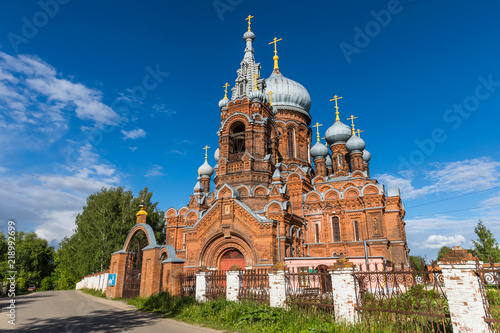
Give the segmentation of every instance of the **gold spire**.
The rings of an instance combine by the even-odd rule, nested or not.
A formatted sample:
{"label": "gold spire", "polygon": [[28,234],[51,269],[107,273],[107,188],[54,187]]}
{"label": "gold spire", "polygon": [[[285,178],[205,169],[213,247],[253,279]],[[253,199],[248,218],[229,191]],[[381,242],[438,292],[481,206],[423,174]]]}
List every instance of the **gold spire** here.
{"label": "gold spire", "polygon": [[337,100],[342,99],[342,97],[340,97],[336,95],[335,95],[333,99],[330,99],[330,101],[335,101],[336,117],[336,122],[339,121],[340,121],[339,116],[339,114]]}
{"label": "gold spire", "polygon": [[251,18],[254,18],[254,16],[250,15],[244,20],[248,20],[248,31],[250,31],[251,21],[250,22]]}
{"label": "gold spire", "polygon": [[258,90],[257,83],[257,79],[259,78],[259,74],[255,73],[253,77],[254,79],[254,90]]}
{"label": "gold spire", "polygon": [[205,161],[207,161],[207,154],[209,148],[211,148],[207,145],[203,148],[201,148],[205,150]]}
{"label": "gold spire", "polygon": [[351,120],[352,124],[352,135],[355,135],[356,133],[354,123],[354,119],[356,119],[359,117],[355,117],[352,115],[348,118],[347,119],[347,120]]}
{"label": "gold spire", "polygon": [[276,166],[279,162],[279,157],[277,153],[276,156]]}
{"label": "gold spire", "polygon": [[359,138],[360,136],[360,132],[365,132],[362,130],[358,129],[357,132]]}
{"label": "gold spire", "polygon": [[324,126],[321,124],[319,124],[318,122],[314,125],[312,126],[317,128],[317,141],[320,142],[320,138],[319,129],[320,126]]}
{"label": "gold spire", "polygon": [[225,94],[224,99],[228,99],[227,96],[227,89],[230,85],[226,82],[227,83],[223,86],[225,89]]}
{"label": "gold spire", "polygon": [[273,40],[273,41],[268,44],[274,44],[274,52],[275,54],[273,58],[274,62],[274,70],[278,70],[279,72],[278,61],[279,57],[277,55],[277,48],[276,46],[277,42],[282,40],[282,38],[278,39],[275,36]]}
{"label": "gold spire", "polygon": [[273,93],[274,92],[270,91],[266,94],[269,96],[269,103],[271,107],[272,105],[272,100],[271,96]]}

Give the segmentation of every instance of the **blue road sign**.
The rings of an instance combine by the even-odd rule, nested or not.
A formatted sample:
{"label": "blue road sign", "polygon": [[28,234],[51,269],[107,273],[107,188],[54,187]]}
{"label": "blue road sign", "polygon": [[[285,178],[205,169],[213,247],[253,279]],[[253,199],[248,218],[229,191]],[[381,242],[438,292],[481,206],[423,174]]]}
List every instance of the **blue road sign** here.
{"label": "blue road sign", "polygon": [[108,286],[115,286],[116,282],[117,274],[115,273],[111,274],[109,274],[108,277]]}

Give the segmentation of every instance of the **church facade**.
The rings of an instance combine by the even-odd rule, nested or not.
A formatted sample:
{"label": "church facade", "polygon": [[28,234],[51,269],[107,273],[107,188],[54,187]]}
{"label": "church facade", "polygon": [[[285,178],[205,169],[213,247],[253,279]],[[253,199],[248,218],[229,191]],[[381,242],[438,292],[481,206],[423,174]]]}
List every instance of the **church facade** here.
{"label": "church facade", "polygon": [[[320,142],[319,128],[320,124],[316,123],[316,135],[312,131],[311,99],[307,90],[299,83],[285,77],[279,68],[276,48],[277,38],[272,42],[275,48],[274,67],[269,78],[261,79],[261,64],[255,61],[253,43],[256,35],[249,29],[243,36],[246,45],[230,98],[225,95],[218,105],[220,110],[219,141],[214,155],[215,167],[210,166],[205,152],[205,162],[198,170],[199,176],[186,207],[168,209],[166,213],[166,245],[157,245],[150,240],[142,256],[159,263],[148,262],[148,268],[141,267],[141,295],[147,295],[165,289],[173,272],[197,272],[202,268],[227,270],[235,264],[242,268],[269,268],[279,261],[292,265],[314,266],[320,264],[333,264],[338,257],[344,256],[352,260],[408,262],[408,247],[406,239],[404,218],[405,212],[398,189],[387,189],[375,179],[370,178],[369,163],[371,157],[354,126],[355,117],[351,117],[352,128],[340,121],[338,104],[341,97],[335,96],[336,118],[325,133],[326,145]],[[126,259],[129,254],[133,228],[122,251],[113,254],[110,272],[126,275],[133,265]],[[110,297],[123,296],[117,291],[120,287],[107,289]],[[147,288],[144,279],[151,279],[161,281]],[[136,225],[136,230],[146,230]]]}

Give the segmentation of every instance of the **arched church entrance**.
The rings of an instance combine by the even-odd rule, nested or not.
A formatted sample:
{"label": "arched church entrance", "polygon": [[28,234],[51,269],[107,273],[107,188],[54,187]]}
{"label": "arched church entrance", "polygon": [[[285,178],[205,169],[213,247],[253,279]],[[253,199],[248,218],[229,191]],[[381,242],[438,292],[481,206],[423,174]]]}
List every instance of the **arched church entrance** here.
{"label": "arched church entrance", "polygon": [[142,265],[143,253],[142,249],[149,244],[148,239],[144,231],[140,230],[134,234],[134,235],[130,241],[127,251],[128,252],[125,265],[125,270],[123,292],[123,298],[129,298],[139,296],[140,292],[141,278]]}
{"label": "arched church entrance", "polygon": [[234,248],[231,248],[231,249],[223,254],[220,261],[220,266],[219,264],[220,270],[221,270],[225,271],[230,269],[233,265],[237,265],[242,269],[246,268],[245,267],[245,259],[242,253],[238,250]]}

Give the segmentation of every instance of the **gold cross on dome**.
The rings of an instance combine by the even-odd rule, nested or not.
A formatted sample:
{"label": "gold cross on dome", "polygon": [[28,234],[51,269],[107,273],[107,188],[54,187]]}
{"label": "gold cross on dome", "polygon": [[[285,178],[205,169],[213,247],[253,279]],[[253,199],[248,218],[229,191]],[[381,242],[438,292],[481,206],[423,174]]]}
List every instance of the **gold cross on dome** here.
{"label": "gold cross on dome", "polygon": [[355,117],[352,115],[348,118],[347,119],[347,120],[351,120],[352,124],[352,135],[355,135],[356,133],[354,123],[354,119],[356,119],[359,117]]}
{"label": "gold cross on dome", "polygon": [[358,129],[357,132],[359,138],[360,136],[360,132],[365,132],[362,130]]}
{"label": "gold cross on dome", "polygon": [[207,154],[209,148],[211,148],[207,145],[203,148],[201,148],[205,150],[205,161],[207,161],[207,157],[208,155]]}
{"label": "gold cross on dome", "polygon": [[279,162],[279,157],[277,153],[276,155],[276,164],[280,163]]}
{"label": "gold cross on dome", "polygon": [[336,117],[336,121],[340,121],[339,117],[338,106],[337,101],[340,99],[342,99],[342,97],[340,97],[336,95],[335,95],[333,99],[330,99],[330,101],[335,101]]}
{"label": "gold cross on dome", "polygon": [[269,96],[269,103],[271,107],[272,105],[272,100],[271,96],[273,93],[274,92],[270,91],[266,94]]}
{"label": "gold cross on dome", "polygon": [[227,83],[223,86],[225,89],[225,94],[224,99],[227,99],[227,89],[230,85],[226,82]]}
{"label": "gold cross on dome", "polygon": [[278,39],[275,37],[274,37],[273,41],[269,43],[269,45],[272,44],[274,44],[274,50],[276,56],[277,54],[277,48],[276,46],[277,42],[282,40],[282,38]]}
{"label": "gold cross on dome", "polygon": [[248,20],[248,31],[250,31],[251,19],[252,18],[254,18],[254,16],[250,15],[246,18],[244,19],[247,20]]}
{"label": "gold cross on dome", "polygon": [[320,142],[320,138],[319,129],[320,126],[324,126],[321,124],[319,124],[318,122],[314,125],[312,126],[317,128],[317,141]]}
{"label": "gold cross on dome", "polygon": [[259,78],[259,74],[255,73],[253,77],[254,79],[254,90],[258,90],[257,83],[257,79]]}

